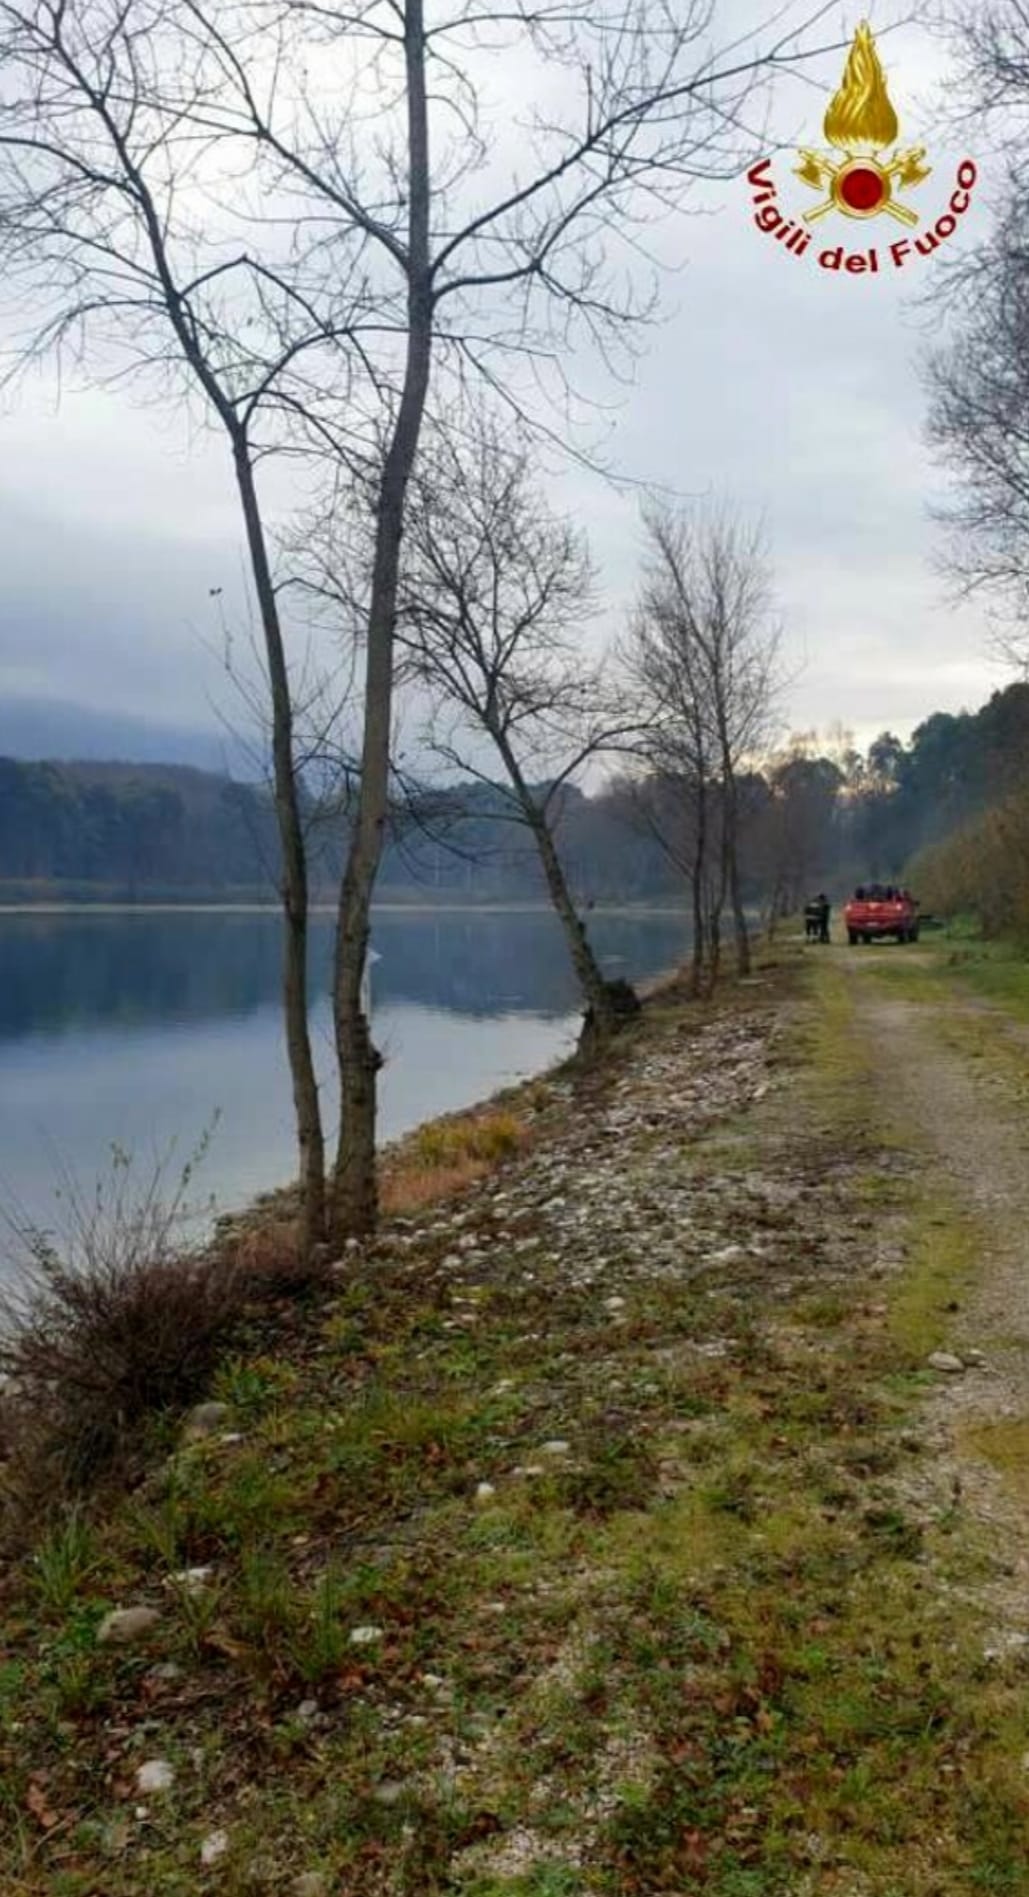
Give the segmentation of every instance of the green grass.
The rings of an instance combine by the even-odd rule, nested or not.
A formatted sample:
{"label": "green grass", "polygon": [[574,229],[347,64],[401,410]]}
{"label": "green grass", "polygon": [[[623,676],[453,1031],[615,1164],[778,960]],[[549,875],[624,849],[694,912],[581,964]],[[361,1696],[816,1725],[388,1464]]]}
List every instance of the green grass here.
{"label": "green grass", "polygon": [[[532,1252],[533,1282],[499,1243],[487,1271],[434,1274],[446,1235],[359,1269],[334,1304],[259,1339],[216,1379],[242,1440],[166,1452],[137,1493],[67,1521],[0,1581],[0,1882],[7,1897],[247,1896],[313,1869],[360,1897],[632,1897],[635,1892],[704,1893],[704,1897],[956,1897],[1023,1892],[1029,1704],[1020,1660],[985,1664],[973,1583],[990,1561],[954,1517],[914,1509],[896,1478],[918,1465],[919,1364],[946,1332],[972,1241],[953,1208],[929,1209],[908,1129],[877,1111],[875,1067],[856,1030],[846,978],[824,963],[777,1056],[782,1089],[683,1151],[684,1177],[722,1179],[727,1232],[749,1216],[768,1255],[683,1280],[635,1277],[622,1323],[601,1316],[598,1289],[574,1289]],[[161,1607],[159,1627],[139,1650],[98,1647],[95,1630],[108,1607],[143,1599]],[[880,1221],[908,1254],[888,1287],[869,1276],[860,1220]],[[148,1756],[173,1760],[176,1786],[138,1819],[135,1769]],[[643,1046],[683,1045],[695,1016],[667,1000],[643,1027]],[[744,1212],[753,1176],[798,1187],[793,1211]],[[201,1839],[224,1826],[231,1849],[209,1874],[199,1867]],[[467,1286],[477,1288],[470,1332],[445,1328]],[[199,1565],[212,1572],[198,1589],[172,1577]],[[554,1437],[570,1442],[565,1458],[541,1450]],[[611,1280],[628,1278],[632,1239]]]}
{"label": "green grass", "polygon": [[973,1222],[962,1214],[952,1196],[937,1185],[930,1195],[921,1197],[912,1209],[907,1223],[908,1267],[890,1295],[889,1331],[903,1359],[914,1365],[924,1361],[931,1352],[945,1345],[953,1326],[953,1317],[982,1250]]}

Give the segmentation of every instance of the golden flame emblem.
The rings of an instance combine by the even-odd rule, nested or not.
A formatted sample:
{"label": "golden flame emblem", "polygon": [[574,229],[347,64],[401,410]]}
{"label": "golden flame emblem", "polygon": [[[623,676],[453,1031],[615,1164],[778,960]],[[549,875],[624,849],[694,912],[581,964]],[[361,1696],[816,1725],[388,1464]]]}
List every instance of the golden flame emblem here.
{"label": "golden flame emblem", "polygon": [[899,137],[899,122],[889,94],[871,28],[866,20],[857,27],[840,86],[831,100],[824,117],[823,130],[827,142],[845,155],[841,163],[830,154],[800,150],[801,162],[795,173],[809,187],[827,193],[821,203],[803,215],[808,224],[835,208],[848,217],[867,218],[884,213],[909,226],[919,222],[917,214],[893,196],[895,183],[910,189],[930,176],[930,168],[924,165],[925,147],[914,147],[887,160],[882,155]]}
{"label": "golden flame emblem", "polygon": [[875,43],[868,22],[863,22],[858,28],[847,60],[842,83],[829,105],[823,123],[824,135],[830,144],[849,153],[862,146],[874,150],[893,145],[899,135],[899,123],[889,95]]}

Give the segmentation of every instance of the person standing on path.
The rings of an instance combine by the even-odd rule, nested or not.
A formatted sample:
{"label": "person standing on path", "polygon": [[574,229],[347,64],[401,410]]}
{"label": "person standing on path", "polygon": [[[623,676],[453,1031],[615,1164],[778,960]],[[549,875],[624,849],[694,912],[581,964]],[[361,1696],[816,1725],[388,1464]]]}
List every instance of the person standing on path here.
{"label": "person standing on path", "polygon": [[829,901],[824,892],[820,892],[817,900],[819,915],[819,941],[826,944],[830,943],[830,936],[829,927],[831,908]]}

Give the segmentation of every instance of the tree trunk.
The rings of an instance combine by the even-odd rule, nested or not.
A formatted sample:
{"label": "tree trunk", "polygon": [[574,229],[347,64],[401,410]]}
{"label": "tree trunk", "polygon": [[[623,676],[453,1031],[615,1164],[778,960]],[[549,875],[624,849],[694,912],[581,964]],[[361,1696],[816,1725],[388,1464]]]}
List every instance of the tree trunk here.
{"label": "tree trunk", "polygon": [[585,927],[574,904],[555,844],[544,814],[535,803],[518,763],[501,729],[491,726],[491,734],[506,768],[527,824],[531,831],[539,854],[551,900],[564,932],[583,1000],[591,1013],[595,1037],[604,1041],[615,1031],[616,1019],[606,982],[592,950]]}
{"label": "tree trunk", "polygon": [[702,783],[698,783],[696,815],[696,834],[693,858],[692,883],[693,941],[690,978],[690,995],[696,999],[702,991],[706,935],[706,925],[704,895],[704,877],[707,852],[707,810],[705,789]]}
{"label": "tree trunk", "polygon": [[298,1137],[301,1196],[301,1247],[304,1257],[325,1237],[325,1185],[324,1140],[309,1028],[307,958],[309,905],[306,854],[294,765],[291,698],[276,594],[270,570],[249,445],[242,432],[233,439],[234,464],[245,524],[252,571],[264,637],[271,697],[274,800],[282,855],[281,897],[284,915],[283,973],[285,1029]]}
{"label": "tree trunk", "polygon": [[726,889],[732,914],[736,952],[736,970],[739,977],[750,975],[751,959],[749,935],[742,902],[738,857],[738,833],[739,823],[737,790],[734,768],[727,740],[723,735],[723,775],[724,837]]}
{"label": "tree trunk", "polygon": [[731,845],[729,863],[729,895],[733,918],[736,952],[736,968],[738,977],[749,976],[751,969],[751,952],[748,928],[742,900],[736,843],[734,839]]}
{"label": "tree trunk", "polygon": [[433,316],[432,288],[429,270],[429,155],[422,0],[406,0],[405,47],[409,172],[407,339],[402,394],[379,486],[367,635],[364,731],[357,807],[339,899],[334,979],[335,1036],[340,1077],[340,1125],[333,1198],[333,1236],[364,1235],[375,1228],[378,1206],[375,1153],[377,1073],[381,1063],[363,1005],[362,982],[369,947],[371,899],[382,853],[388,807],[396,600],[406,494],[416,455],[429,380]]}

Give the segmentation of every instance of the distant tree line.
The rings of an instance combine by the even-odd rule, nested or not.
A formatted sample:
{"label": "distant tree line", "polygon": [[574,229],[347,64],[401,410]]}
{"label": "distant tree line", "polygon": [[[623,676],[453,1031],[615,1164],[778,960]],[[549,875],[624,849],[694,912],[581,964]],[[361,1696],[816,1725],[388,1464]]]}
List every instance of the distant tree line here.
{"label": "distant tree line", "polygon": [[[0,894],[43,897],[60,893],[127,900],[182,896],[272,900],[278,883],[278,837],[271,797],[263,784],[237,782],[179,766],[0,761]],[[507,820],[507,799],[501,791],[473,781],[448,790],[430,790],[395,812],[378,892],[383,899],[473,901],[546,899],[544,874],[530,836]],[[585,795],[571,785],[559,791],[558,843],[571,885],[579,901],[668,899],[678,893],[674,875],[656,845],[636,835],[620,818],[617,797]],[[309,836],[313,896],[334,894],[342,845],[339,819],[310,796],[302,800]]]}
{"label": "distant tree line", "polygon": [[[933,848],[980,833],[1005,837],[1029,790],[1029,683],[1013,683],[975,712],[933,713],[905,743],[886,731],[861,752],[845,736],[801,735],[736,775],[742,899],[770,916],[793,914],[817,885],[841,891],[850,881],[929,874]],[[31,896],[65,892],[135,898],[202,896],[271,899],[278,880],[278,836],[271,796],[264,784],[236,782],[183,766],[0,761],[0,894]],[[382,900],[547,901],[546,875],[531,833],[512,817],[508,787],[472,779],[412,793],[394,813],[377,892]],[[676,834],[686,856],[697,786],[670,761],[660,769],[643,760],[621,769],[591,795],[568,783],[558,790],[552,822],[558,852],[574,903],[684,901],[683,869],[664,839]],[[314,895],[335,890],[345,834],[336,810],[322,810],[313,792],[303,795]],[[711,780],[709,822],[717,829],[717,788]]]}

